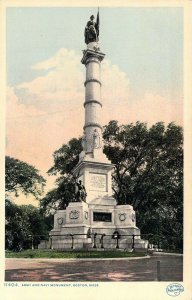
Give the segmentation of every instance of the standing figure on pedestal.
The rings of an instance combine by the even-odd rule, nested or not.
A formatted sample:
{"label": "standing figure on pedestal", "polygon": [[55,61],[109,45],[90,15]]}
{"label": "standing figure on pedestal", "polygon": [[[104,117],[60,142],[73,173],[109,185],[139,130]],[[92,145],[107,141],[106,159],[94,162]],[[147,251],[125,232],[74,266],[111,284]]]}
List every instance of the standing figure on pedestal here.
{"label": "standing figure on pedestal", "polygon": [[95,16],[91,15],[90,19],[87,23],[87,25],[86,25],[84,34],[85,36],[85,43],[88,44],[91,42],[98,42],[99,38],[98,39],[99,35],[99,13],[98,11],[97,18],[96,22],[94,22],[94,17]]}
{"label": "standing figure on pedestal", "polygon": [[77,190],[75,196],[76,202],[82,201],[86,202],[86,197],[87,195],[84,185],[82,185],[82,181],[80,179],[79,182],[76,182]]}
{"label": "standing figure on pedestal", "polygon": [[101,147],[100,137],[98,131],[95,129],[93,133],[93,149],[97,149]]}

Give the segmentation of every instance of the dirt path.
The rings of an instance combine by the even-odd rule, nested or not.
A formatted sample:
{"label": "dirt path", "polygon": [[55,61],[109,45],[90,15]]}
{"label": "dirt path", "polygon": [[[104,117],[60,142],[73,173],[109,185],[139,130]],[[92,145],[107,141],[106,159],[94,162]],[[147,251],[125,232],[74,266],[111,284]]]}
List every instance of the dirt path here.
{"label": "dirt path", "polygon": [[108,260],[76,260],[52,259],[6,259],[5,281],[60,281],[64,282],[69,281],[126,281],[153,281],[157,280],[157,261],[160,261],[160,265],[161,281],[182,281],[183,277],[183,256],[158,256],[155,255],[149,258],[136,259]]}

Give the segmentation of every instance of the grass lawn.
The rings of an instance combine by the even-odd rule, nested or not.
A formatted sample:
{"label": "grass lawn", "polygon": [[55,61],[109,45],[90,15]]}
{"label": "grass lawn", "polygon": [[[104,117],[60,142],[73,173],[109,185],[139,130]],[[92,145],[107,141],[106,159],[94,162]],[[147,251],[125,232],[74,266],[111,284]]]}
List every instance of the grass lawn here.
{"label": "grass lawn", "polygon": [[110,250],[112,251],[107,250],[101,251],[89,250],[91,251],[83,250],[59,251],[57,250],[23,250],[25,251],[17,252],[5,251],[5,257],[8,258],[61,258],[65,259],[74,258],[113,258],[134,257],[143,257],[147,255],[146,253],[128,252],[123,251],[118,251]]}

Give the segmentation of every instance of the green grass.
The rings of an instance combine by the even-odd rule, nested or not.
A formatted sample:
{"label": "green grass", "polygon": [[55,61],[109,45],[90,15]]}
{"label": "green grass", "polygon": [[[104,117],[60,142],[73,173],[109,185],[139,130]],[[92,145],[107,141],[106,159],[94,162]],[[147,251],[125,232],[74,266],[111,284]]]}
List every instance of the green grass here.
{"label": "green grass", "polygon": [[142,257],[146,256],[146,253],[124,252],[111,250],[111,251],[107,250],[101,251],[90,250],[92,251],[80,250],[65,251],[49,250],[25,250],[20,252],[16,252],[6,251],[5,253],[5,257],[8,258],[61,258],[65,259],[74,258],[113,258],[134,257]]}

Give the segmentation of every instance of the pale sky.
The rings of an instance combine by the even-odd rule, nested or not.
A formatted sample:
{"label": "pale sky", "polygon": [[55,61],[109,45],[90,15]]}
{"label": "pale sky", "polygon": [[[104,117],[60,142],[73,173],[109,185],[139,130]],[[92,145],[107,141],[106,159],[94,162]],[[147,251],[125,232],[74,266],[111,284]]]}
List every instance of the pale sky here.
{"label": "pale sky", "polygon": [[[73,137],[78,137],[82,134],[84,121],[84,93],[85,67],[81,64],[82,50],[86,48],[84,41],[84,27],[91,14],[97,15],[97,8],[39,8],[7,8],[7,108],[6,141],[6,154],[24,161],[35,166],[45,177],[46,171],[53,165],[52,153]],[[103,104],[102,119],[103,125],[107,124],[111,119],[115,119],[122,123],[141,121],[146,122],[151,125],[159,121],[169,122],[173,121],[182,126],[183,74],[183,8],[138,8],[100,8],[100,49],[107,55],[102,64],[102,96]],[[35,204],[30,197],[27,201],[20,199],[16,201]],[[54,179],[48,179],[48,188],[50,188]]]}

